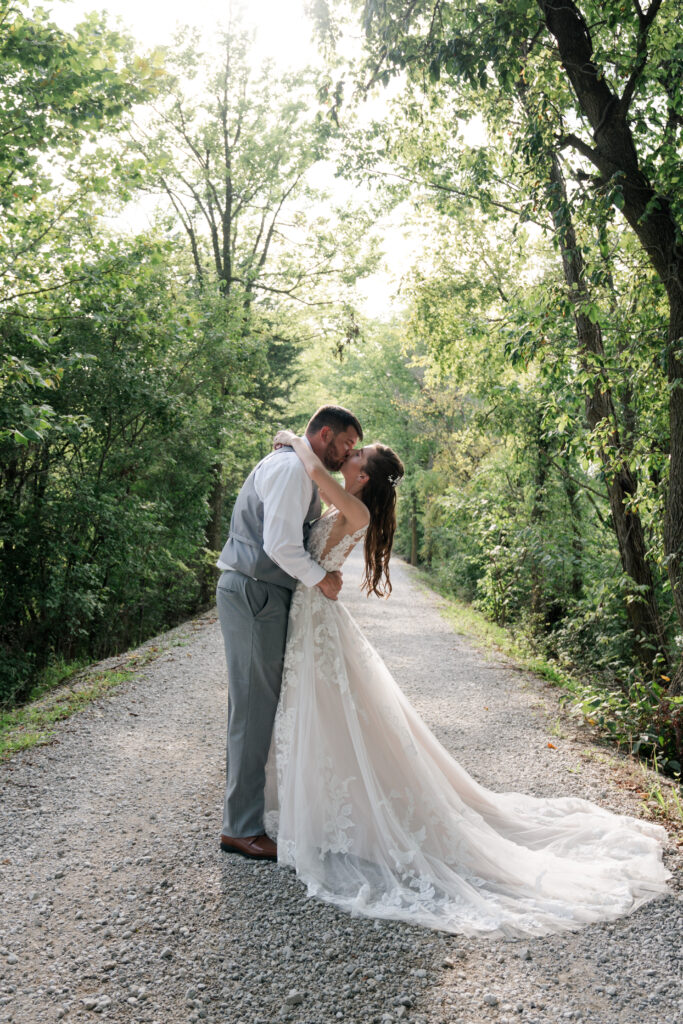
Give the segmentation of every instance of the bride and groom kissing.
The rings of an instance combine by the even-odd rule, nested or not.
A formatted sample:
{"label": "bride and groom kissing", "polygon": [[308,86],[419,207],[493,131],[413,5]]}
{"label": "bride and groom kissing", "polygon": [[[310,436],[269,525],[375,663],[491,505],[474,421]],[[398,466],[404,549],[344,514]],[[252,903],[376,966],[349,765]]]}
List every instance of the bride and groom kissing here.
{"label": "bride and groom kissing", "polygon": [[[383,597],[390,594],[389,561],[396,523],[396,486],[405,471],[396,453],[379,443],[357,448],[364,432],[351,411],[329,404],[313,414],[303,437],[280,430],[273,450],[251,471],[236,500],[227,541],[218,562],[217,604],[226,653],[229,682],[226,785],[221,849],[293,867],[311,894],[352,913],[402,920],[455,933],[501,937],[543,935],[625,915],[664,891],[669,873],[661,863],[663,828],[611,812],[580,798],[541,799],[517,793],[496,794],[479,785],[438,742],[401,692],[386,666],[339,599],[343,563],[353,547],[364,539],[364,591]],[[321,517],[321,495],[329,509]],[[341,471],[343,485],[330,473]]]}

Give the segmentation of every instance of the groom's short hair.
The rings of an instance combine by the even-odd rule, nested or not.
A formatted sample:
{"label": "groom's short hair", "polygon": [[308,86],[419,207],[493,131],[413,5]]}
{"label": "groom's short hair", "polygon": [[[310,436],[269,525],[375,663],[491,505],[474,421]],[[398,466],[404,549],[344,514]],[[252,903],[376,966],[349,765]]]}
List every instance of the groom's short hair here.
{"label": "groom's short hair", "polygon": [[331,427],[335,434],[346,430],[351,427],[356,431],[360,440],[363,440],[363,432],[359,420],[347,409],[339,406],[325,405],[319,408],[310,419],[306,429],[306,433],[316,434],[325,426]]}

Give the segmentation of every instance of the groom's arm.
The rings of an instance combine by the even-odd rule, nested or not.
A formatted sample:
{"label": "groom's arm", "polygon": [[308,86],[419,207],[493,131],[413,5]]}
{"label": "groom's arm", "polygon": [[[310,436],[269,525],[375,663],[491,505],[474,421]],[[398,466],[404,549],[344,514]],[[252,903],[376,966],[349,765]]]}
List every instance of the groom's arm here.
{"label": "groom's arm", "polygon": [[303,525],[312,497],[312,484],[298,458],[292,453],[291,457],[283,455],[267,460],[260,468],[254,481],[257,492],[263,503],[264,510],[263,545],[266,555],[292,577],[302,581],[309,588],[320,583],[328,574],[305,550],[303,540]]}

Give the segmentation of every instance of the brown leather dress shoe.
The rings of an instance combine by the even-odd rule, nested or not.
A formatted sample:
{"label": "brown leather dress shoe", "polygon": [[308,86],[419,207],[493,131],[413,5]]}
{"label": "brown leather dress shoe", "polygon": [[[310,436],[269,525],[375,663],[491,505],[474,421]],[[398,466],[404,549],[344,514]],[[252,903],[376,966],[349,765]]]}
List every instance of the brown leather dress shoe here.
{"label": "brown leather dress shoe", "polygon": [[226,852],[236,852],[251,859],[268,860],[277,860],[277,846],[267,835],[263,834],[258,836],[237,838],[221,835],[220,844],[221,849]]}

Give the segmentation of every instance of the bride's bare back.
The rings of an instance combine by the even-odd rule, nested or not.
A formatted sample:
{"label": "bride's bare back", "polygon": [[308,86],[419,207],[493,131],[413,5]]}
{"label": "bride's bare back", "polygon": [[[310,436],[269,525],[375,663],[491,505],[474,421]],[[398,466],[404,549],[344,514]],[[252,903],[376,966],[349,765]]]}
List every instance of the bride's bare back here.
{"label": "bride's bare back", "polygon": [[357,542],[363,537],[366,527],[364,526],[354,532],[349,532],[348,524],[344,516],[337,509],[333,508],[314,524],[309,535],[308,547],[309,553],[329,572],[339,570]]}

